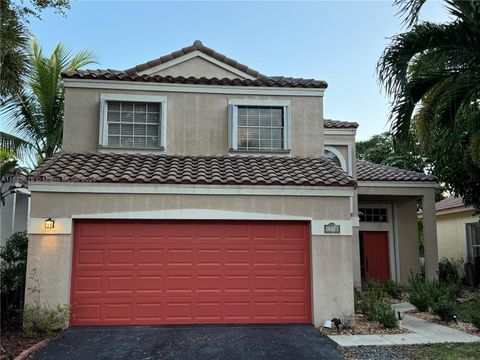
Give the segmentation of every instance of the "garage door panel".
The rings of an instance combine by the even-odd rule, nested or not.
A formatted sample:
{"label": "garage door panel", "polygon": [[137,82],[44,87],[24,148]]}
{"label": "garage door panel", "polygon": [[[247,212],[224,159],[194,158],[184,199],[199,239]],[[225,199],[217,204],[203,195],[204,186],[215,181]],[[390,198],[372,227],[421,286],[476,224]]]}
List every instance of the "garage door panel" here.
{"label": "garage door panel", "polygon": [[226,221],[103,221],[87,220],[75,222],[71,300],[73,306],[72,326],[118,325],[240,323],[307,323],[311,322],[309,238],[307,223],[285,222]]}

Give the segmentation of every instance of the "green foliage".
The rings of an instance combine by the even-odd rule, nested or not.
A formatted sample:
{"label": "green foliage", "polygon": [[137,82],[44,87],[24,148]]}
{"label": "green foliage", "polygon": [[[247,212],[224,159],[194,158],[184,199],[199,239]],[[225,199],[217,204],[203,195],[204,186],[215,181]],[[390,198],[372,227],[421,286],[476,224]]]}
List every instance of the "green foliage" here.
{"label": "green foliage", "polygon": [[66,46],[61,43],[56,46],[50,56],[45,56],[42,48],[35,38],[27,50],[28,72],[23,83],[22,90],[12,95],[6,100],[1,112],[15,132],[15,136],[8,134],[2,135],[2,142],[4,137],[17,138],[17,143],[7,142],[11,144],[17,144],[22,149],[32,149],[35,153],[37,160],[41,162],[50,157],[61,148],[62,142],[64,107],[64,90],[61,78],[61,73],[70,70],[74,70],[95,62],[93,53],[86,50],[73,54]]}
{"label": "green foliage", "polygon": [[21,307],[20,299],[24,289],[28,246],[28,238],[26,232],[18,232],[13,234],[8,238],[5,246],[0,249],[0,271],[1,281],[2,305],[2,310],[7,310],[11,307]]}
{"label": "green foliage", "polygon": [[455,308],[455,304],[454,300],[453,300],[447,296],[443,296],[445,297],[440,297],[436,299],[437,300],[433,302],[431,306],[432,310],[432,312],[440,317],[442,321],[447,321],[451,320],[452,316],[454,313]]}
{"label": "green foliage", "polygon": [[411,274],[409,280],[409,288],[408,299],[410,303],[416,307],[418,311],[423,312],[428,311],[431,303],[430,292],[430,288],[429,283],[425,281],[419,276]]}
{"label": "green foliage", "polygon": [[397,299],[401,299],[402,297],[402,287],[398,284],[392,280],[388,280],[384,282],[383,281],[382,285],[384,292],[393,298]]}
{"label": "green foliage", "polygon": [[416,307],[418,311],[425,312],[431,308],[433,313],[439,316],[442,320],[446,321],[450,320],[455,311],[455,300],[459,294],[460,288],[458,283],[438,282],[425,280],[418,276],[411,274],[409,281],[409,302]]}
{"label": "green foliage", "polygon": [[0,98],[4,99],[10,96],[20,93],[22,89],[22,82],[28,67],[27,53],[28,38],[30,37],[30,33],[27,27],[30,16],[39,18],[42,11],[51,8],[63,14],[64,9],[69,9],[69,0],[34,0],[26,1],[0,0],[0,18],[1,22],[0,31]]}
{"label": "green foliage", "polygon": [[387,328],[394,328],[398,327],[398,320],[395,313],[391,308],[390,304],[386,300],[383,286],[380,282],[371,281],[366,284],[365,293],[358,297],[357,306],[358,310],[369,320],[378,322]]}
{"label": "green foliage", "polygon": [[70,309],[68,305],[62,305],[50,306],[36,302],[34,304],[25,306],[23,317],[24,323],[24,331],[27,336],[36,337],[54,334],[63,329],[69,317]]}
{"label": "green foliage", "polygon": [[442,258],[439,264],[439,270],[438,274],[440,282],[452,284],[459,284],[463,276],[463,269],[464,263],[463,259],[454,259]]}
{"label": "green foliage", "polygon": [[480,330],[480,290],[479,289],[471,300],[467,301],[457,304],[455,311],[456,313],[462,321],[470,322],[471,323]]}
{"label": "green foliage", "polygon": [[27,290],[34,300],[32,303],[25,306],[23,315],[24,327],[24,331],[27,336],[38,337],[40,336],[51,335],[63,329],[68,321],[70,314],[70,309],[69,305],[51,305],[46,303],[42,303],[41,298],[40,275],[39,271],[34,268],[30,276],[33,286]]}
{"label": "green foliage", "polygon": [[393,37],[378,62],[377,73],[380,82],[387,94],[392,100],[390,118],[396,141],[410,143],[413,134],[418,136],[421,152],[428,163],[432,163],[432,172],[446,185],[447,189],[463,197],[466,205],[473,205],[480,210],[480,157],[478,152],[480,140],[480,60],[480,2],[476,0],[443,0],[451,18],[444,24],[418,20],[419,11],[424,1],[418,0],[396,0],[398,5],[408,27],[406,31]]}
{"label": "green foliage", "polygon": [[403,146],[398,146],[392,134],[385,132],[384,133],[372,136],[370,139],[363,141],[356,142],[356,152],[358,160],[364,160],[379,164],[396,167],[408,170],[420,172],[424,172],[428,165],[421,153],[418,143],[419,142],[413,139],[409,146],[405,146],[405,144],[400,144]]}

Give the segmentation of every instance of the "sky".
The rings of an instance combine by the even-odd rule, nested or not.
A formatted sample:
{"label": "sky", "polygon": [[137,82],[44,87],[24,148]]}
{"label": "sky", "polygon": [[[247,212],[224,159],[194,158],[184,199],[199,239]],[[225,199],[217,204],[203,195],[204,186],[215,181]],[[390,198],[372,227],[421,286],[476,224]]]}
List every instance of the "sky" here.
{"label": "sky", "polygon": [[[31,19],[29,26],[32,33],[38,38],[47,54],[59,42],[63,42],[74,51],[89,49],[95,52],[100,62],[88,68],[125,69],[156,58],[192,44],[194,40],[201,40],[203,44],[264,74],[311,78],[326,80],[329,86],[325,93],[324,104],[325,118],[353,121],[360,123],[357,135],[359,141],[388,129],[388,100],[381,91],[375,76],[375,66],[390,37],[404,30],[392,1],[271,1],[218,1],[214,2],[190,1],[73,1],[65,17],[50,11],[44,13],[41,20]],[[422,12],[422,19],[439,22],[449,19],[441,2],[429,0]]]}

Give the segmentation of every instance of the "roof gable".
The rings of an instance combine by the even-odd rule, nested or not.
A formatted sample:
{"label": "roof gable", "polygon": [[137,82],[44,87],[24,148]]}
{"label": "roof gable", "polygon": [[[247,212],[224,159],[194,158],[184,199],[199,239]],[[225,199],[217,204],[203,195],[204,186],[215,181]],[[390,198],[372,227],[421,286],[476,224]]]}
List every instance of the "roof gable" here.
{"label": "roof gable", "polygon": [[[236,75],[236,78],[240,78],[252,80],[259,79],[266,79],[268,77],[238,62],[203,45],[201,41],[197,40],[192,45],[153,60],[135,66],[124,71],[129,74],[148,75],[163,75],[182,76],[186,77],[193,76],[198,77],[198,74],[180,74],[174,75],[167,72],[161,72],[167,69],[195,58],[200,58],[212,64],[216,65],[220,69]],[[219,76],[211,76],[214,77],[223,78]]]}

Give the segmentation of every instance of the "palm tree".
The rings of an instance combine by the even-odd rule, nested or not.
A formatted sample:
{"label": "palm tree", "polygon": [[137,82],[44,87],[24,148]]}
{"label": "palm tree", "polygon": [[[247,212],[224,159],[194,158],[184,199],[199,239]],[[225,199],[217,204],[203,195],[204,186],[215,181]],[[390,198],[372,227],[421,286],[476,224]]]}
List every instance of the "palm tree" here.
{"label": "palm tree", "polygon": [[444,24],[418,21],[419,11],[426,0],[396,0],[395,4],[400,6],[400,13],[404,15],[408,31],[394,36],[382,55],[377,65],[377,72],[379,80],[389,96],[393,98],[390,118],[393,132],[399,137],[407,137],[413,120],[418,123],[420,136],[428,134],[428,130],[435,129],[446,132],[455,131],[460,123],[469,132],[468,139],[471,158],[480,166],[480,0],[444,0],[447,9],[454,20]]}
{"label": "palm tree", "polygon": [[0,142],[3,148],[20,152],[30,149],[34,151],[37,161],[41,163],[60,149],[62,143],[64,90],[61,79],[61,72],[77,69],[88,64],[95,63],[94,53],[85,49],[74,55],[61,43],[55,47],[50,57],[45,57],[37,40],[33,39],[27,54],[27,70],[23,88],[10,96],[3,105],[2,113],[14,130],[13,134],[0,133]]}
{"label": "palm tree", "polygon": [[21,87],[21,79],[25,71],[26,65],[26,51],[28,43],[28,31],[24,25],[15,14],[15,12],[12,8],[10,2],[6,0],[0,0],[0,20],[1,24],[0,29],[0,97],[4,98],[19,91]]}

